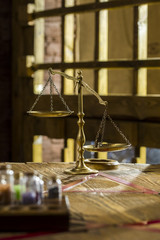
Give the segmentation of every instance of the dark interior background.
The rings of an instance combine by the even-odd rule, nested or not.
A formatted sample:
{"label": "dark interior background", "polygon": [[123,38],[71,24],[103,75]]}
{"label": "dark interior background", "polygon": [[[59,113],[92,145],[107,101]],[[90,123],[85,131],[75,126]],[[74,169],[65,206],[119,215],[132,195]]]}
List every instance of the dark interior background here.
{"label": "dark interior background", "polygon": [[12,84],[11,86],[12,80],[11,82],[12,74],[12,68],[11,64],[12,58],[12,25],[11,21],[12,17],[12,1],[10,0],[6,0],[4,1],[0,1],[0,150],[1,162],[7,161],[11,161],[11,138],[12,132],[11,125],[12,109],[11,92]]}

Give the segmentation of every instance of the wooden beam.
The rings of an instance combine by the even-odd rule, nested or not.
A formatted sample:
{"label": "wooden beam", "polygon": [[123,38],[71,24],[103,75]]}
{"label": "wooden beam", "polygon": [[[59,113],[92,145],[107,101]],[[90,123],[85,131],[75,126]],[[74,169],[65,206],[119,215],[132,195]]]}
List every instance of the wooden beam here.
{"label": "wooden beam", "polygon": [[160,148],[160,141],[159,143],[160,135],[160,123],[156,123],[142,122],[144,123],[139,123],[138,132],[139,143],[137,143],[141,146],[145,146],[151,148]]}
{"label": "wooden beam", "polygon": [[71,63],[65,62],[67,63],[48,63],[36,64],[32,66],[29,70],[29,72],[33,72],[42,69],[47,69],[51,67],[54,69],[61,69],[63,70],[71,68],[74,69],[92,69],[111,68],[160,68],[160,58],[151,58],[153,59],[139,60],[125,60],[107,61],[99,61],[81,62],[77,62]]}
{"label": "wooden beam", "polygon": [[31,21],[38,18],[56,16],[62,16],[68,14],[77,13],[88,12],[92,12],[99,11],[103,9],[112,9],[121,7],[134,6],[145,4],[149,4],[158,3],[160,2],[160,0],[114,0],[116,1],[101,2],[97,2],[89,4],[85,4],[72,7],[63,8],[59,8],[42,11],[31,13],[33,14],[28,14],[28,20]]}
{"label": "wooden beam", "polygon": [[[69,139],[67,138],[77,139],[78,130],[78,126],[77,123],[78,117],[76,118],[72,117],[68,118],[51,118],[53,119],[31,117],[25,117],[27,118],[29,122],[31,118],[33,129],[32,134],[34,135],[42,135],[47,136],[51,138],[55,138],[60,139],[60,138]],[[137,122],[128,121],[116,120],[116,124],[120,127],[121,131],[127,136],[132,143],[132,144],[137,145]],[[86,140],[90,141],[94,141],[101,121],[101,118],[93,119],[89,118],[85,118],[85,132]],[[120,135],[107,119],[106,124],[104,139],[105,141],[109,139],[112,142],[124,142],[124,141]]]}
{"label": "wooden beam", "polygon": [[[109,105],[108,112],[114,121],[129,140],[133,146],[139,147],[144,146],[149,147],[160,148],[159,138],[160,136],[160,114],[159,110],[160,102],[160,97],[147,97],[125,96],[108,96],[102,98],[108,101]],[[24,116],[26,124],[30,122],[30,126],[33,126],[29,130],[31,134],[36,135],[43,135],[47,136],[51,138],[65,138],[63,139],[71,138],[76,139],[78,131],[77,120],[77,96],[64,96],[65,100],[69,104],[70,109],[75,111],[74,114],[69,117],[63,118],[39,118],[28,116],[26,113]],[[99,127],[104,109],[104,107],[99,104],[97,99],[93,96],[84,95],[84,99],[85,127],[84,125],[85,135],[87,140],[94,140]],[[107,119],[106,123],[105,134],[105,140],[109,139],[109,141],[114,142],[122,142],[124,141],[120,135]],[[47,110],[47,106],[49,106],[50,96],[42,96],[40,99],[40,103],[36,104],[35,110]],[[59,101],[58,96],[54,96],[54,103],[56,103],[56,110],[60,110],[63,105]],[[27,112],[30,106],[27,106],[27,101],[25,101],[25,106]],[[30,101],[34,99],[32,94]],[[90,106],[94,106],[95,112]]]}
{"label": "wooden beam", "polygon": [[[159,140],[160,136],[160,122],[154,123],[150,122],[146,122],[119,120],[114,120],[114,121],[129,140],[133,146],[139,147],[143,146],[153,148],[160,148],[160,144]],[[76,139],[78,133],[77,118],[73,117],[65,118],[54,118],[50,119],[31,117],[26,116],[25,122],[32,121],[32,127],[33,125],[32,132],[33,136],[36,135],[43,135],[47,136],[51,138],[66,138],[64,139],[71,138]],[[101,118],[93,119],[85,117],[85,122],[84,129],[86,140],[90,141],[94,141],[97,132],[100,124]],[[111,142],[125,142],[120,135],[112,125],[109,121],[106,121],[104,140],[108,140]],[[30,151],[25,157],[27,161],[27,159],[31,159]]]}
{"label": "wooden beam", "polygon": [[[115,119],[123,119],[155,122],[160,122],[160,113],[159,109],[160,103],[160,97],[138,96],[103,96],[102,99],[108,101],[108,113]],[[92,118],[101,118],[104,110],[104,106],[99,104],[98,100],[95,96],[89,95],[84,95],[84,109],[85,117]],[[50,97],[51,96],[47,95],[42,96],[37,104],[33,110],[39,110],[50,111]],[[77,117],[77,112],[78,100],[76,95],[69,95],[64,97],[65,101],[66,101],[70,109],[75,113],[71,116]],[[55,110],[64,110],[65,108],[60,99],[57,95],[53,96],[53,101],[55,105]],[[35,95],[30,95],[28,100],[25,100],[25,108],[27,113],[31,106],[29,106],[30,103],[35,101],[36,97]],[[93,112],[93,105],[95,110]]]}

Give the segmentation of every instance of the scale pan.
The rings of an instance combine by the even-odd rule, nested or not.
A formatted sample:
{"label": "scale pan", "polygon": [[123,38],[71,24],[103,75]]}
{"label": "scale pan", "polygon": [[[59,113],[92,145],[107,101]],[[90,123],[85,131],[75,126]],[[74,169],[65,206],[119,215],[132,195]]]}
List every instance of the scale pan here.
{"label": "scale pan", "polygon": [[74,114],[74,111],[68,112],[70,111],[51,111],[53,112],[49,111],[28,111],[27,113],[32,116],[41,117],[63,117],[71,115],[73,112]]}
{"label": "scale pan", "polygon": [[84,148],[86,151],[93,152],[104,152],[119,151],[129,148],[131,145],[123,143],[111,143],[103,142],[100,146],[99,144],[96,148],[94,145],[85,145]]}

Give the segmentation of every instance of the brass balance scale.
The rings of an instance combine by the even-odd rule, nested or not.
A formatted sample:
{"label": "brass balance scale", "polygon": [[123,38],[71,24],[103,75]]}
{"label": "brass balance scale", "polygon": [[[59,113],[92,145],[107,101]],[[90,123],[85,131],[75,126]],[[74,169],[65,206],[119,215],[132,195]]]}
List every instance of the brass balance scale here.
{"label": "brass balance scale", "polygon": [[[129,141],[115,123],[114,123],[107,110],[108,106],[108,101],[103,101],[96,91],[93,90],[83,79],[81,70],[79,71],[77,77],[70,76],[62,72],[55,71],[50,67],[48,71],[49,73],[49,77],[47,81],[42,90],[36,99],[31,108],[28,112],[29,115],[37,117],[65,117],[70,115],[74,112],[71,111],[61,95],[58,90],[52,79],[52,75],[58,74],[62,76],[75,82],[78,87],[78,114],[77,112],[78,120],[78,125],[79,129],[77,138],[78,152],[78,157],[76,161],[76,165],[73,169],[69,169],[65,170],[66,173],[71,174],[89,174],[96,173],[100,170],[113,169],[117,169],[119,163],[115,160],[103,159],[95,159],[97,158],[89,159],[84,160],[84,151],[95,152],[101,152],[120,151],[129,148],[131,145]],[[96,136],[94,145],[85,145],[84,123],[85,123],[83,119],[84,115],[83,108],[83,87],[98,98],[100,104],[104,105],[105,108],[101,123]],[[106,118],[108,118],[111,123],[119,133],[125,141],[125,143],[111,143],[103,142]],[[32,111],[39,100],[39,99],[43,93],[46,87],[50,82],[50,103],[51,101],[50,111]],[[66,109],[65,111],[53,111],[53,97],[52,92],[53,86],[64,105]],[[101,134],[101,140],[99,140]]]}

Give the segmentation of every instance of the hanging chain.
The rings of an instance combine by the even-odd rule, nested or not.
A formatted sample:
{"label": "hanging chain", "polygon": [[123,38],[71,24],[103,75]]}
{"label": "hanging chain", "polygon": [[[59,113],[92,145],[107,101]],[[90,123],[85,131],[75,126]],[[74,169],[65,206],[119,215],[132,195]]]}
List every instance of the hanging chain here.
{"label": "hanging chain", "polygon": [[132,144],[130,142],[122,132],[114,122],[110,116],[109,113],[107,116],[110,121],[112,124],[116,129],[122,137],[126,142],[129,146],[130,145]]}
{"label": "hanging chain", "polygon": [[[118,132],[122,137],[128,145],[132,145],[131,144],[124,134],[122,132],[114,122],[110,116],[107,112],[108,106],[106,105],[105,109],[99,129],[96,135],[95,142],[95,147],[100,146],[102,146],[104,135],[105,128],[106,118],[108,118],[111,123]],[[98,141],[100,133],[101,133],[101,140],[99,143]]]}
{"label": "hanging chain", "polygon": [[50,80],[51,79],[48,79],[42,90],[36,99],[29,111],[32,111],[35,106],[39,100],[40,97],[42,96],[43,92],[48,84]]}
{"label": "hanging chain", "polygon": [[51,87],[55,87],[54,88],[61,100],[67,110],[67,111],[71,113],[72,112],[69,108],[62,96],[59,92],[57,88],[52,79],[51,73],[49,71],[49,77],[42,90],[36,99],[29,111],[29,112],[32,111],[42,95],[49,82],[50,82],[50,110],[52,113],[53,109],[53,97],[52,92],[53,88]]}
{"label": "hanging chain", "polygon": [[98,141],[100,133],[102,132],[101,138],[101,142],[99,144],[102,145],[104,133],[105,124],[107,115],[107,105],[106,105],[104,113],[102,119],[102,121],[101,121],[99,129],[96,135],[95,142],[95,147],[97,147],[98,146]]}
{"label": "hanging chain", "polygon": [[68,106],[60,93],[57,88],[53,81],[51,76],[50,75],[52,83],[52,84],[54,88],[61,100],[67,110],[67,111],[71,113],[72,112],[69,108],[69,106]]}
{"label": "hanging chain", "polygon": [[53,101],[52,88],[52,80],[51,75],[49,75],[50,85],[50,111],[53,112]]}

